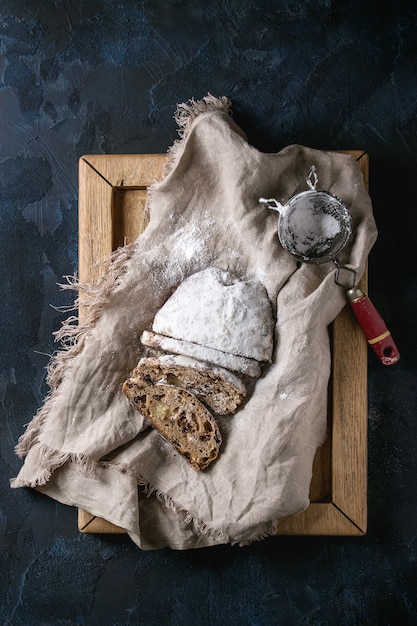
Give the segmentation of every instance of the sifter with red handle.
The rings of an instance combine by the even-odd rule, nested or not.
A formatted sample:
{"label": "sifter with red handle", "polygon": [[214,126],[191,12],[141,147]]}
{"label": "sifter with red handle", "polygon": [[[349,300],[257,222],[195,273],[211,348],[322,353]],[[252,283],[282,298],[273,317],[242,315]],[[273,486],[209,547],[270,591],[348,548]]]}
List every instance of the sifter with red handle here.
{"label": "sifter with red handle", "polygon": [[330,192],[316,189],[318,178],[313,164],[306,179],[309,190],[298,193],[290,198],[287,203],[283,205],[273,198],[260,198],[259,202],[266,204],[269,208],[278,212],[278,234],[281,245],[298,260],[305,263],[318,264],[333,261],[336,267],[335,282],[345,290],[353,312],[363,330],[369,344],[380,360],[385,365],[392,365],[399,360],[400,354],[384,321],[368,297],[356,285],[356,271],[338,262],[337,257],[347,244],[352,233],[352,219],[348,208],[342,200]]}

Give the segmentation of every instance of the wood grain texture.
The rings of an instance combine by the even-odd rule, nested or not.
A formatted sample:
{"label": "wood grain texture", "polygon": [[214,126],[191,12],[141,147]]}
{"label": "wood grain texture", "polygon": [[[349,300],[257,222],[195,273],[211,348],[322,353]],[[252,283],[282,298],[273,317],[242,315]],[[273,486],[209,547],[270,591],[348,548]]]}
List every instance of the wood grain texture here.
{"label": "wood grain texture", "polygon": [[[332,371],[329,385],[328,436],[323,446],[317,450],[310,489],[310,506],[302,513],[290,516],[279,522],[278,535],[363,535],[366,531],[367,513],[367,343],[347,304],[331,327],[332,349]],[[79,274],[81,280],[88,281],[96,278],[103,269],[103,265],[97,265],[119,246],[132,242],[147,227],[144,212],[148,186],[161,178],[166,155],[146,154],[142,155],[90,155],[82,157],[79,164]],[[124,530],[83,510],[78,511],[78,526],[80,531],[90,533],[124,533]],[[370,163],[365,151],[342,151],[354,155],[360,166],[367,189]],[[359,284],[363,290],[367,290],[367,273]]]}

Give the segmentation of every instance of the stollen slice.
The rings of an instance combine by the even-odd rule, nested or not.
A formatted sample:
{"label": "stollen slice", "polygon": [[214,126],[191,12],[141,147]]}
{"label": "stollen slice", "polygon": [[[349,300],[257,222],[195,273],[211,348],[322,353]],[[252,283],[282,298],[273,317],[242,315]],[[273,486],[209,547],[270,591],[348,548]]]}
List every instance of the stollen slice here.
{"label": "stollen slice", "polygon": [[186,460],[197,471],[206,469],[218,456],[222,438],[216,421],[206,407],[192,394],[186,390],[172,385],[162,383],[154,385],[147,385],[134,378],[129,378],[123,385],[122,390],[136,409],[146,418],[165,440],[171,444]]}
{"label": "stollen slice", "polygon": [[192,342],[161,335],[154,332],[144,330],[140,338],[141,342],[144,346],[170,353],[181,355],[209,363],[251,378],[258,378],[261,373],[261,364],[254,359],[238,356]]}
{"label": "stollen slice", "polygon": [[242,381],[231,372],[223,368],[201,361],[184,356],[167,354],[156,357],[142,358],[130,377],[149,385],[164,383],[183,388],[190,392],[211,410],[221,415],[234,413],[241,403],[246,394],[246,388]]}

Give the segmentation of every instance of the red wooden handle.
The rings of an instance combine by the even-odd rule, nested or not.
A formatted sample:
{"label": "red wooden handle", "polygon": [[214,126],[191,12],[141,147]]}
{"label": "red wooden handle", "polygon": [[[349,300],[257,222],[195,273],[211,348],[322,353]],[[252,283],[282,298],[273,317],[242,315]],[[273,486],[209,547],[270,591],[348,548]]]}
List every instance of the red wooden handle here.
{"label": "red wooden handle", "polygon": [[387,328],[382,318],[368,297],[359,289],[355,287],[347,292],[354,314],[363,330],[370,346],[384,365],[391,365],[397,362],[400,358],[400,354],[393,340],[390,332]]}

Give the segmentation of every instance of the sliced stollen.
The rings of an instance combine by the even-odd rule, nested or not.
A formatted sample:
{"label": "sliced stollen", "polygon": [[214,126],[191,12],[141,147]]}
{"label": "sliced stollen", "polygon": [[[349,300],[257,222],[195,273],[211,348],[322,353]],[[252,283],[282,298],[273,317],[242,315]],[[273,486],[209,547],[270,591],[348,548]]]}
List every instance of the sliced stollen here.
{"label": "sliced stollen", "polygon": [[185,356],[216,365],[229,370],[254,378],[260,377],[261,367],[259,362],[253,359],[239,356],[194,343],[189,341],[181,340],[165,336],[149,331],[143,331],[141,338],[141,343],[145,346],[163,351]]}
{"label": "sliced stollen", "polygon": [[209,267],[186,278],[155,315],[152,327],[153,332],[159,335],[204,346],[221,352],[255,360],[259,362],[270,362],[272,357],[274,324],[272,309],[265,287],[259,281],[251,280],[243,281],[229,272],[217,267]]}
{"label": "sliced stollen", "polygon": [[188,462],[196,470],[202,470],[207,468],[218,456],[222,438],[215,419],[201,402],[192,394],[184,389],[175,386],[162,383],[152,386],[147,385],[133,377],[123,383],[123,391],[135,407],[152,425]]}
{"label": "sliced stollen", "polygon": [[221,435],[216,421],[204,404],[219,414],[234,413],[247,390],[232,371],[256,378],[261,374],[261,364],[272,361],[274,323],[271,304],[264,286],[256,281],[242,281],[228,272],[216,267],[209,267],[186,278],[155,315],[151,331],[144,331],[141,337],[142,344],[171,354],[142,359],[123,386],[123,391],[133,404],[158,432],[184,456],[194,469],[205,469],[219,454]]}
{"label": "sliced stollen", "polygon": [[131,374],[131,378],[149,385],[164,383],[185,389],[193,394],[211,410],[222,415],[234,413],[246,394],[246,388],[240,379],[231,372],[223,368],[191,358],[178,355],[167,355],[156,357],[142,358]]}

